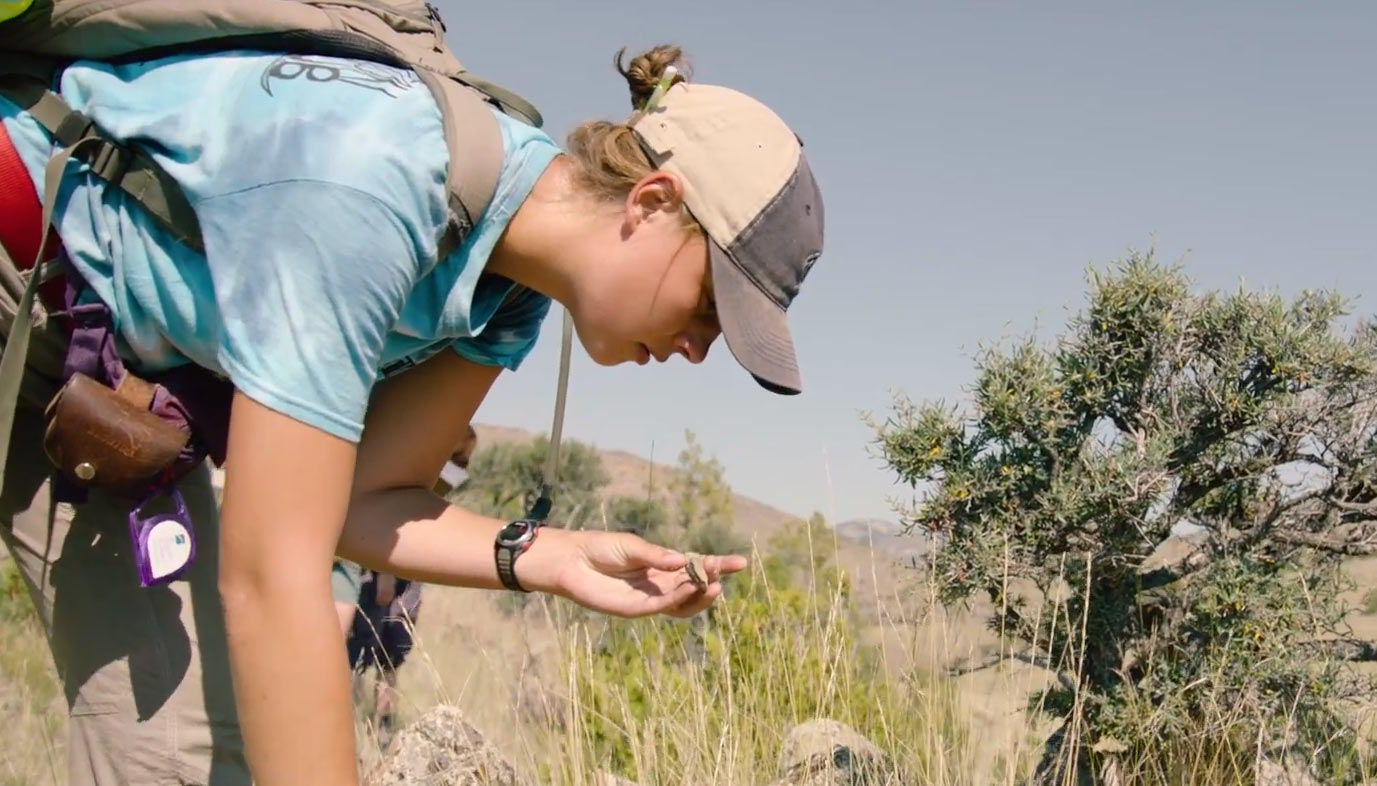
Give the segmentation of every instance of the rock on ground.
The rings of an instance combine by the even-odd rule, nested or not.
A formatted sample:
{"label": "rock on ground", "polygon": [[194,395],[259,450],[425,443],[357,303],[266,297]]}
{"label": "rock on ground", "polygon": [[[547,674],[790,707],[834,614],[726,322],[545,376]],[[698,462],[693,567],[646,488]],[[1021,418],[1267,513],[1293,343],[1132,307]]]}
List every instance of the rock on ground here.
{"label": "rock on ground", "polygon": [[1257,786],[1319,786],[1319,782],[1310,772],[1308,766],[1297,757],[1288,757],[1280,761],[1264,756],[1257,763],[1255,774],[1255,782]]}
{"label": "rock on ground", "polygon": [[[510,762],[485,740],[480,732],[466,721],[458,708],[441,704],[395,735],[381,763],[363,779],[366,786],[523,786]],[[779,759],[779,778],[769,786],[897,786],[904,783],[889,758],[865,737],[846,725],[827,719],[815,719],[794,727],[787,736]],[[598,786],[639,786],[602,771],[594,778]]]}
{"label": "rock on ground", "polygon": [[780,778],[770,786],[897,786],[903,782],[891,761],[869,740],[845,724],[826,719],[815,719],[796,726],[789,732],[780,755]]}
{"label": "rock on ground", "polygon": [[369,786],[522,786],[512,765],[467,721],[457,707],[442,705],[430,710],[418,720],[396,734],[378,768],[364,780]]}

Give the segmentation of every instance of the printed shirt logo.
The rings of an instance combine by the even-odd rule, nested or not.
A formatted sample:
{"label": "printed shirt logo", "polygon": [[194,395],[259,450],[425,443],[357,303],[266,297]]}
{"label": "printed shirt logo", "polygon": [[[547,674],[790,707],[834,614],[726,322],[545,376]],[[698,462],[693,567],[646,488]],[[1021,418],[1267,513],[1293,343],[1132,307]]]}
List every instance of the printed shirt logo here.
{"label": "printed shirt logo", "polygon": [[420,349],[391,361],[383,363],[379,370],[379,380],[395,376],[419,365],[429,359],[452,343],[454,339],[442,339]]}
{"label": "printed shirt logo", "polygon": [[396,97],[399,93],[409,90],[420,81],[413,72],[366,61],[351,60],[315,55],[294,55],[278,57],[265,70],[259,82],[266,93],[272,95],[273,81],[305,79],[310,82],[324,83],[339,82],[381,92],[389,97]]}

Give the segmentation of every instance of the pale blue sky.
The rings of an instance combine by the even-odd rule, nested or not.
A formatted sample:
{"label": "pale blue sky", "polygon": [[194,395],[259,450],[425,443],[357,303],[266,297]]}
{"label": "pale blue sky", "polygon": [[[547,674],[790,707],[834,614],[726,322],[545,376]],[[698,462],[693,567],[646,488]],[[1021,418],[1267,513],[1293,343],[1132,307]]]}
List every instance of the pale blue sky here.
{"label": "pale blue sky", "polygon": [[[1182,258],[1202,286],[1339,287],[1369,313],[1377,283],[1377,88],[1377,2],[1176,2],[908,3],[757,0],[670,3],[442,1],[452,45],[470,68],[525,95],[539,105],[556,140],[582,119],[625,117],[631,106],[610,57],[621,44],[635,51],[663,41],[683,44],[695,67],[695,80],[733,86],[767,102],[802,135],[826,203],[827,246],[791,312],[806,392],[790,399],[758,389],[718,343],[706,363],[603,369],[575,352],[566,434],[598,445],[673,460],[689,427],[725,465],[734,489],[798,514],[820,509],[832,519],[892,515],[887,496],[906,493],[870,453],[861,411],[888,412],[892,390],[918,398],[962,399],[977,343],[1058,325],[1081,302],[1084,270],[1153,244],[1164,259]],[[500,381],[478,415],[481,421],[548,430],[561,322],[555,311],[526,367]]]}

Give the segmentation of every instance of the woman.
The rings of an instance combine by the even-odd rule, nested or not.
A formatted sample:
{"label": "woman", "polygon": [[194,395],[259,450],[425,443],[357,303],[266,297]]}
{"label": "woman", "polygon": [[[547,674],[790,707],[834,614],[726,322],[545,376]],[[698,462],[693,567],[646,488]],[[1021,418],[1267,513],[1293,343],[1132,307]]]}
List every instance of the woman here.
{"label": "woman", "polygon": [[[148,373],[189,361],[227,376],[235,384],[219,523],[200,476],[183,483],[202,548],[186,581],[153,590],[135,587],[119,539],[99,535],[123,527],[122,512],[100,498],[49,517],[38,455],[38,413],[21,415],[13,443],[33,460],[11,459],[4,495],[13,530],[0,528],[33,585],[73,707],[72,783],[243,782],[238,733],[256,784],[356,783],[348,676],[327,576],[334,556],[421,582],[553,593],[607,614],[689,616],[706,609],[721,592],[720,577],[747,566],[741,555],[709,556],[706,590],[688,579],[683,556],[628,534],[541,529],[524,550],[494,547],[505,524],[450,505],[430,491],[440,468],[500,372],[519,368],[553,299],[570,312],[582,347],[597,364],[702,361],[721,332],[738,363],[773,393],[797,393],[801,386],[785,312],[822,245],[822,204],[796,135],[765,106],[733,90],[675,79],[667,91],[654,91],[680,50],[661,46],[621,66],[637,110],[627,122],[589,122],[573,130],[563,151],[538,130],[501,116],[505,154],[497,194],[462,246],[444,260],[434,256],[444,217],[446,150],[439,115],[428,92],[408,72],[324,58],[302,61],[256,52],[185,56],[119,66],[77,62],[61,78],[62,97],[117,138],[137,140],[189,193],[204,235],[204,256],[180,246],[135,207],[74,165],[66,170],[53,219],[67,256],[114,316],[125,362]],[[51,143],[38,124],[2,100],[0,118],[37,184]]]}

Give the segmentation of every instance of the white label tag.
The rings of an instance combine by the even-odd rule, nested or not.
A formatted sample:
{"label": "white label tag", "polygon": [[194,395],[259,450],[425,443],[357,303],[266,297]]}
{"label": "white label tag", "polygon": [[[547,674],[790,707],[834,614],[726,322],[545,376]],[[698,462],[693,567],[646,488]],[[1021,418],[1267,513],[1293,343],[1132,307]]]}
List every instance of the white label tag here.
{"label": "white label tag", "polygon": [[164,519],[153,526],[148,535],[147,544],[150,570],[154,579],[162,578],[184,566],[189,560],[191,548],[191,538],[186,528],[178,521],[171,519]]}

